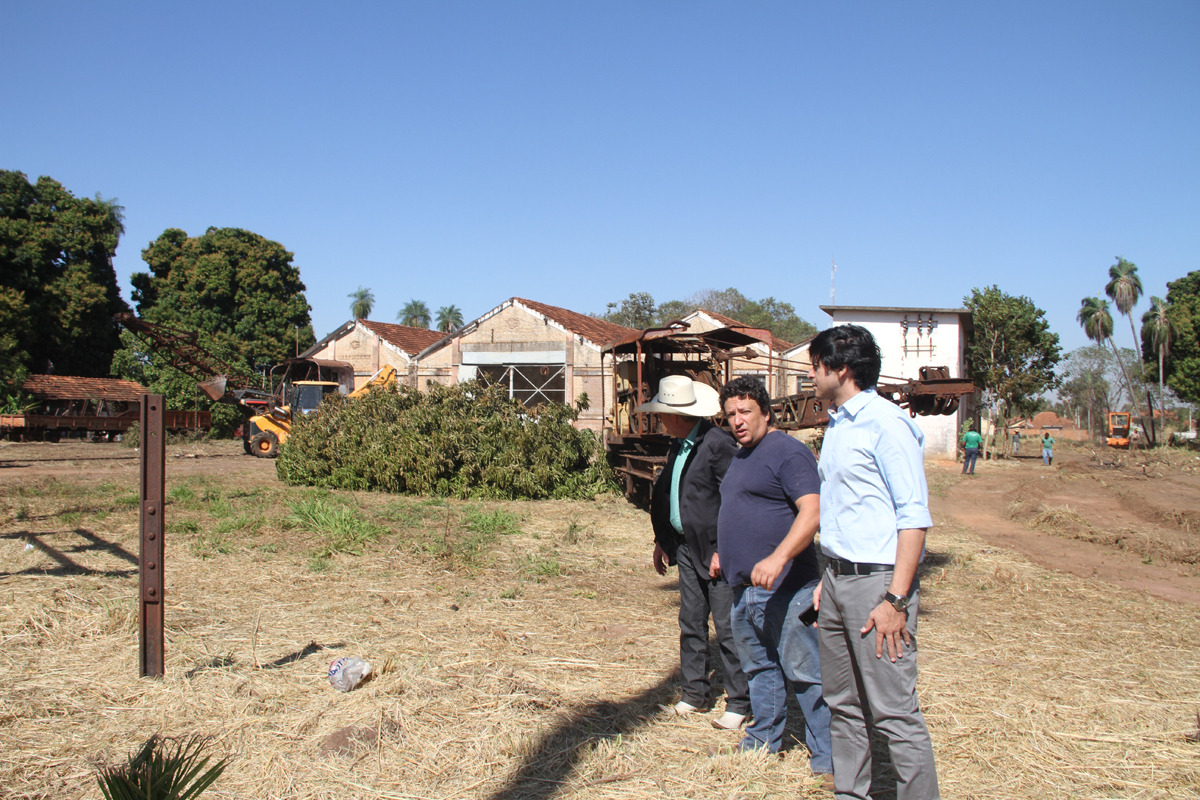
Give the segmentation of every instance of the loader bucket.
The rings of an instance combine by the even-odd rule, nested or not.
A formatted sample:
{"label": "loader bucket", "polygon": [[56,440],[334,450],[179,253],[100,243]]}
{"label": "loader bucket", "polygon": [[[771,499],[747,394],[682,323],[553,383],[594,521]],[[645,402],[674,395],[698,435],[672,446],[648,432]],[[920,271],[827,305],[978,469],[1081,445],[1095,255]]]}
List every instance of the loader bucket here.
{"label": "loader bucket", "polygon": [[227,379],[225,376],[217,376],[209,380],[200,382],[198,386],[208,397],[214,401],[219,401],[225,394]]}

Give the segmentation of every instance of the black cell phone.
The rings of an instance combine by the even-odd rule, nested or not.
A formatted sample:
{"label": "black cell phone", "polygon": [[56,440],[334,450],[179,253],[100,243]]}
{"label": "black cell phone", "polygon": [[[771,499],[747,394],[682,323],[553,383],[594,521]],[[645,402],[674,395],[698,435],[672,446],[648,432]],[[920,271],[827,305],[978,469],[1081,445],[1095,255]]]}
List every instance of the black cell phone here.
{"label": "black cell phone", "polygon": [[817,623],[819,614],[818,610],[813,606],[812,605],[799,615],[799,619],[804,626],[809,627]]}

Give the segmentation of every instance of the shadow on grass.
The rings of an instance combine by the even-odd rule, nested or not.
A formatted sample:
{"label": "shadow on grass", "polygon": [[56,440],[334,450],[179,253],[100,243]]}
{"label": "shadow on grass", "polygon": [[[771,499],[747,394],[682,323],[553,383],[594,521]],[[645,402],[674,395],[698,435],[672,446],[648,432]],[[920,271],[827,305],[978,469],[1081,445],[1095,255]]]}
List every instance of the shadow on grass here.
{"label": "shadow on grass", "polygon": [[[13,572],[0,572],[0,577],[10,577],[22,575],[66,576],[93,575],[111,577],[125,577],[138,574],[139,559],[116,543],[108,541],[85,529],[77,529],[72,532],[86,543],[66,546],[60,549],[47,544],[43,539],[64,534],[50,534],[25,531],[2,534],[0,538],[11,539],[22,539],[59,564],[55,568],[33,567]],[[134,566],[130,569],[94,569],[79,563],[67,555],[90,554],[106,553]]]}
{"label": "shadow on grass", "polygon": [[[635,696],[620,702],[600,700],[567,713],[543,734],[524,763],[501,789],[488,796],[488,800],[535,800],[552,798],[563,790],[590,746],[599,741],[631,734],[649,725],[660,713],[660,707],[676,690],[679,680],[677,669],[661,681]],[[598,782],[613,780],[612,775]],[[587,787],[572,786],[572,791]]]}

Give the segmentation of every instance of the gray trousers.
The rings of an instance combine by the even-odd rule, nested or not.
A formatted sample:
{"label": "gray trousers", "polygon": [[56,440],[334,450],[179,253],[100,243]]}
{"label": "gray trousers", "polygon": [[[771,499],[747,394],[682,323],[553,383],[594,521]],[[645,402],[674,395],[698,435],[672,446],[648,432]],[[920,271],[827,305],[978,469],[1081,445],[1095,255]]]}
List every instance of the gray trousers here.
{"label": "gray trousers", "polygon": [[827,569],[823,576],[818,633],[824,696],[832,715],[830,727],[833,754],[835,798],[866,800],[871,786],[872,769],[870,731],[874,729],[885,735],[897,777],[897,800],[937,800],[939,793],[931,741],[917,698],[917,615],[919,607],[919,584],[914,582],[910,596],[907,627],[913,645],[904,647],[904,655],[893,664],[889,659],[885,643],[882,659],[875,656],[876,631],[860,634],[872,610],[881,603],[892,577],[891,571],[864,575],[835,576]]}
{"label": "gray trousers", "polygon": [[679,573],[680,605],[679,615],[682,700],[698,707],[705,708],[713,701],[709,677],[709,615],[713,618],[724,674],[727,711],[749,715],[750,707],[747,679],[742,669],[731,626],[732,589],[724,580],[712,581],[700,563],[693,562],[688,546],[681,543],[676,556]]}

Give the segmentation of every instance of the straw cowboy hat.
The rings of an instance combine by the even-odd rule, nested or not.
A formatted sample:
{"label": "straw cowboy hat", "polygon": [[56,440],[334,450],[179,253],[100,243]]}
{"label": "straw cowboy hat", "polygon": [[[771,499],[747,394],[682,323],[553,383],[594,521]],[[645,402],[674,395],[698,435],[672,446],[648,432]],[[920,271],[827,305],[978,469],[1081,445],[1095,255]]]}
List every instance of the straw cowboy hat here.
{"label": "straw cowboy hat", "polygon": [[710,386],[681,375],[671,375],[661,379],[658,393],[652,400],[637,407],[634,413],[649,413],[672,414],[695,417],[712,417],[720,413],[719,392]]}

